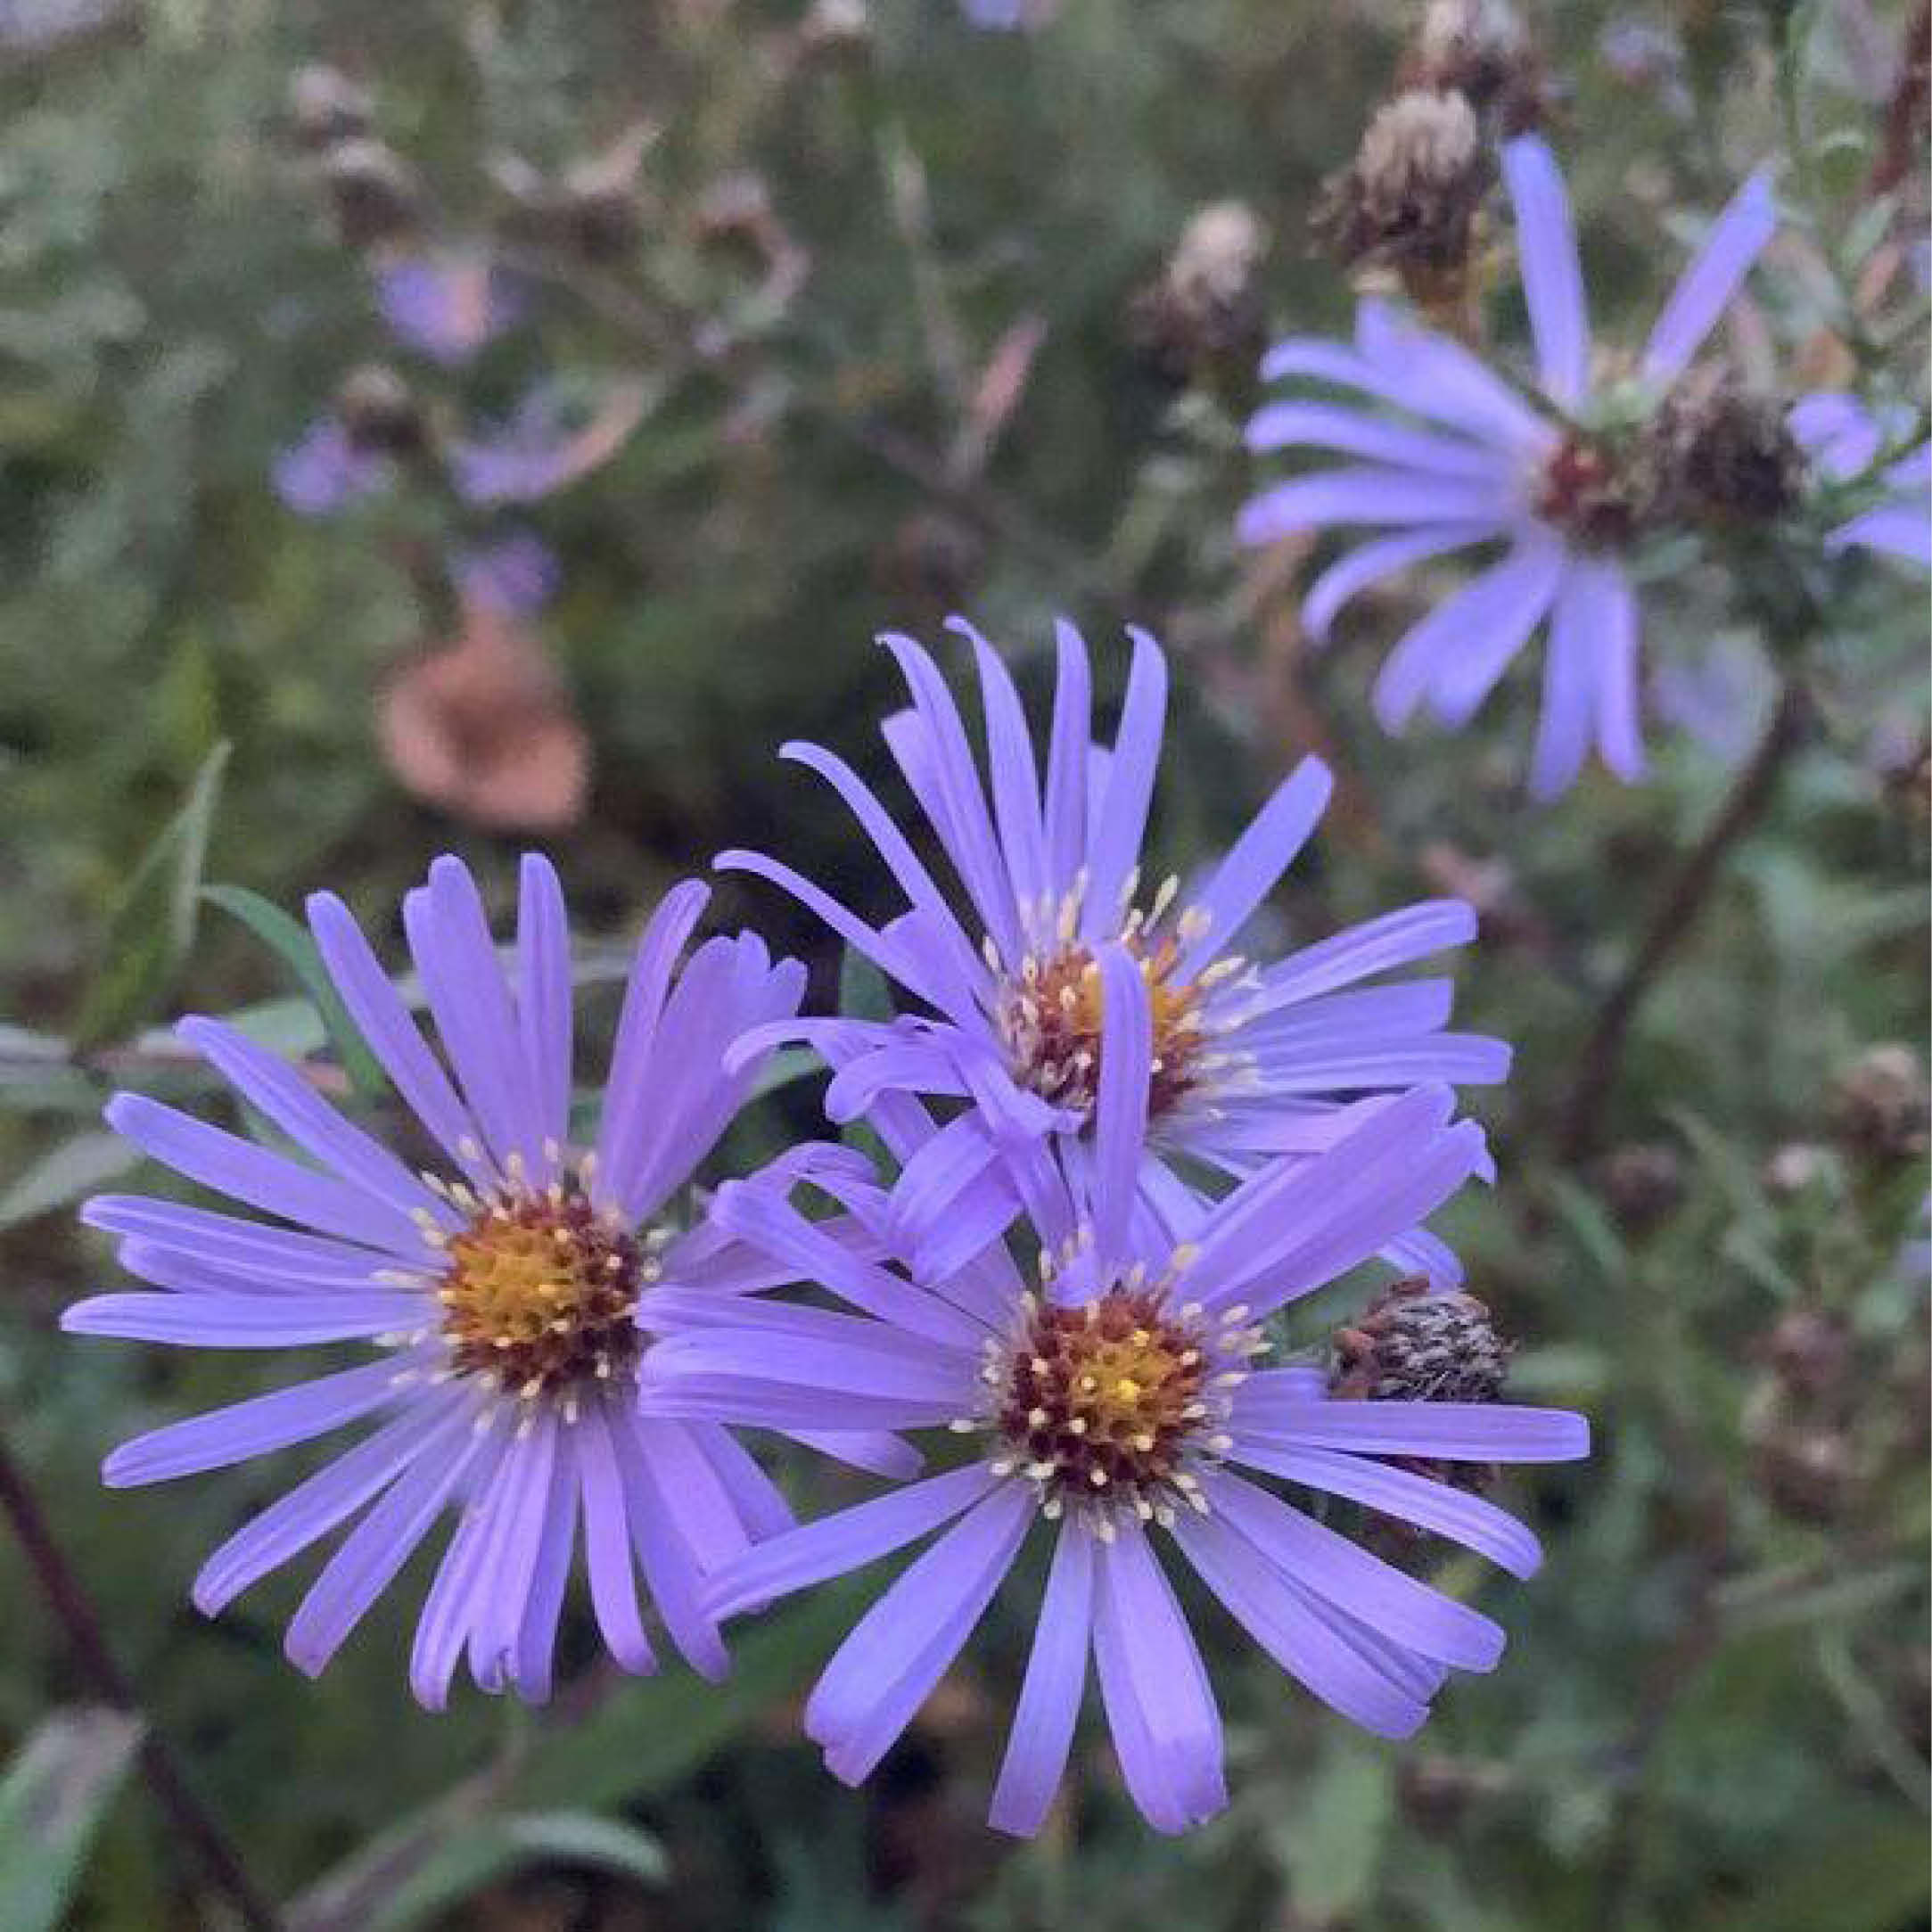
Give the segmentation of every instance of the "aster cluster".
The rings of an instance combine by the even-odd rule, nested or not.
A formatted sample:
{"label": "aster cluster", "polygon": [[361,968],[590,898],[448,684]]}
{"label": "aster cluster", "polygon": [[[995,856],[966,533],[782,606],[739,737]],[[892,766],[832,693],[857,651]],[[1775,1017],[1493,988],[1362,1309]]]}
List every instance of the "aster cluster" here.
{"label": "aster cluster", "polygon": [[[1448,1029],[1449,982],[1388,976],[1473,935],[1467,906],[1431,900],[1295,947],[1248,936],[1273,885],[1317,828],[1329,782],[1313,761],[1291,775],[1205,879],[1143,888],[1143,850],[1160,759],[1167,667],[1154,640],[1137,633],[1118,729],[1097,740],[1086,646],[1063,626],[1043,766],[1006,661],[962,623],[980,677],[990,764],[982,773],[938,662],[908,637],[887,637],[911,694],[884,737],[954,876],[942,886],[880,797],[827,751],[787,748],[843,796],[907,906],[876,925],[770,856],[723,855],[793,892],[893,983],[903,1007],[892,1018],[800,1015],[806,974],[748,932],[692,942],[707,891],[683,884],[650,917],[629,970],[599,1106],[582,1096],[570,941],[559,879],[540,857],[523,861],[513,937],[499,953],[473,876],[446,858],[401,907],[421,1001],[405,999],[342,902],[321,893],[307,908],[317,953],[428,1158],[419,1165],[324,1098],[310,1073],[211,1018],[179,1029],[260,1124],[251,1139],[136,1095],[112,1103],[110,1122],[154,1161],[233,1206],[107,1195],[86,1210],[144,1288],[100,1294],[68,1311],[71,1332],[200,1349],[349,1348],[349,1365],[137,1436],[106,1461],[116,1487],[199,1475],[358,1426],[359,1438],[229,1535],[193,1584],[207,1613],[333,1538],[285,1636],[292,1661],[319,1673],[423,1545],[440,1542],[409,1660],[414,1694],[440,1708],[460,1666],[484,1689],[543,1699],[576,1574],[605,1649],[627,1671],[657,1668],[653,1624],[700,1673],[728,1670],[724,1620],[933,1537],[826,1665],[804,1719],[838,1777],[865,1778],[933,1689],[1036,1533],[1052,1554],[991,1819],[1009,1832],[1037,1830],[1063,1777],[1091,1657],[1124,1782],[1150,1823],[1179,1831],[1225,1804],[1220,1714],[1167,1567],[1183,1563],[1281,1668],[1339,1712],[1387,1737],[1412,1732],[1452,1672],[1492,1669],[1503,1633],[1489,1617],[1303,1506],[1313,1497],[1475,1550],[1518,1577],[1537,1567],[1536,1539],[1482,1493],[1495,1465],[1584,1454],[1582,1418],[1500,1401],[1506,1352],[1426,1220],[1491,1163],[1452,1088],[1503,1077],[1506,1048]],[[870,1128],[880,1163],[846,1144],[808,1140],[703,1195],[690,1185],[784,1041],[811,1045],[831,1070],[827,1114]],[[886,1484],[872,1500],[802,1525],[743,1433],[832,1457]],[[1364,1263],[1401,1276],[1324,1356],[1284,1361],[1281,1311]]]}

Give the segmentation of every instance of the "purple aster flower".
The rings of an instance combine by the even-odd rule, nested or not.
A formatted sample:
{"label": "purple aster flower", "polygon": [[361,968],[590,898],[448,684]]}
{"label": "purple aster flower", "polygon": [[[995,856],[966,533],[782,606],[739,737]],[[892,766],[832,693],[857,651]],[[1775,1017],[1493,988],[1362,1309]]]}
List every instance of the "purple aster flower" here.
{"label": "purple aster flower", "polygon": [[332,414],[315,422],[299,441],[277,456],[272,468],[273,487],[282,501],[300,516],[325,518],[360,498],[378,494],[390,485],[391,466],[382,455],[353,442],[339,417]]}
{"label": "purple aster flower", "polygon": [[514,279],[488,259],[458,255],[397,257],[385,262],[375,273],[376,300],[383,317],[397,338],[444,366],[460,366],[516,322],[527,308],[527,293]]}
{"label": "purple aster flower", "polygon": [[[1015,1835],[1037,1831],[1062,1778],[1092,1654],[1113,1741],[1131,1796],[1157,1829],[1185,1830],[1225,1805],[1220,1718],[1206,1673],[1158,1551],[1169,1543],[1258,1644],[1318,1698],[1378,1735],[1413,1733],[1450,1671],[1493,1668],[1504,1641],[1496,1624],[1330,1529],[1257,1476],[1351,1502],[1461,1542],[1522,1577],[1538,1567],[1537,1539],[1496,1506],[1415,1466],[1561,1459],[1587,1453],[1587,1425],[1571,1413],[1470,1400],[1337,1400],[1318,1369],[1255,1369],[1269,1317],[1368,1258],[1445,1200],[1483,1162],[1482,1136],[1439,1088],[1367,1105],[1330,1149],[1305,1163],[1271,1163],[1206,1214],[1191,1241],[1176,1248],[1136,1210],[1153,1068],[1154,998],[1138,958],[1113,943],[1100,949],[1107,1033],[1096,1147],[1076,1218],[1070,1194],[1044,1225],[1037,1287],[998,1244],[948,1276],[908,1275],[892,1265],[887,1204],[850,1150],[833,1149],[805,1177],[835,1197],[844,1213],[814,1221],[761,1180],[727,1185],[715,1212],[748,1248],[845,1303],[844,1311],[754,1295],[677,1298],[643,1371],[643,1410],[688,1422],[788,1427],[832,1410],[852,1424],[902,1431],[947,1426],[973,1445],[968,1461],[760,1543],[712,1578],[704,1601],[720,1617],[770,1601],[944,1531],[862,1617],[831,1660],[806,1706],[805,1726],[838,1778],[858,1783],[872,1771],[943,1675],[1042,1518],[1054,1541],[1050,1572],[990,1818]],[[887,1141],[913,1158],[933,1123],[900,1096]]]}
{"label": "purple aster flower", "polygon": [[488,544],[464,551],[455,560],[453,574],[463,596],[506,617],[532,617],[555,596],[563,578],[555,553],[530,531],[516,531]]}
{"label": "purple aster flower", "polygon": [[1887,449],[1914,427],[1917,419],[1908,408],[1876,412],[1846,392],[1821,391],[1798,400],[1788,416],[1789,431],[1822,476],[1834,484],[1870,484],[1878,499],[1826,535],[1828,550],[1864,547],[1932,570],[1932,443],[1925,442],[1873,470]]}
{"label": "purple aster flower", "polygon": [[[1140,855],[1162,742],[1168,673],[1158,645],[1138,631],[1124,709],[1110,751],[1092,743],[1089,657],[1077,631],[1061,625],[1052,726],[1042,779],[1014,681],[998,654],[970,625],[953,621],[977,657],[991,776],[988,788],[940,670],[911,638],[886,636],[914,702],[884,727],[887,744],[958,880],[958,912],[878,799],[843,760],[809,743],[784,748],[838,791],[874,843],[910,909],[877,930],[785,864],[755,852],[725,852],[719,866],[753,872],[785,888],[929,1011],[884,1023],[845,1019],[791,1023],[747,1036],[745,1051],[787,1035],[814,1042],[837,1067],[826,1107],[838,1122],[872,1115],[883,1098],[901,1093],[971,1102],[908,1164],[895,1191],[901,1237],[933,1270],[969,1257],[1051,1187],[1052,1157],[1081,1166],[1106,1076],[1099,952],[1117,941],[1135,958],[1152,1002],[1152,1130],[1140,1181],[1148,1205],[1178,1237],[1196,1209],[1199,1169],[1229,1180],[1278,1155],[1312,1156],[1340,1131],[1342,1101],[1429,1082],[1501,1081],[1510,1056],[1502,1042],[1445,1031],[1452,990],[1445,978],[1369,987],[1361,982],[1470,940],[1476,918],[1459,900],[1420,902],[1262,965],[1236,951],[1245,928],[1315,828],[1331,789],[1327,768],[1304,760],[1197,890],[1170,878],[1142,898]],[[1453,1257],[1421,1234],[1401,1252],[1401,1265],[1452,1276]]]}
{"label": "purple aster flower", "polygon": [[[85,1218],[119,1238],[122,1265],[158,1291],[103,1294],[67,1311],[69,1331],[193,1347],[269,1349],[351,1343],[364,1359],[338,1371],[168,1426],[119,1446],[103,1467],[111,1486],[146,1484],[226,1467],[361,1422],[373,1430],[231,1535],[200,1570],[193,1597],[211,1615],[266,1574],[352,1522],[292,1617],[284,1648],[300,1669],[318,1673],[441,1518],[456,1517],[419,1620],[409,1679],[421,1703],[440,1709],[463,1654],[480,1686],[540,1700],[549,1690],[555,1633],[580,1541],[593,1608],[612,1655],[627,1670],[655,1667],[639,1607],[637,1571],[679,1652],[708,1676],[727,1668],[715,1623],[700,1601],[700,1576],[786,1519],[783,1503],[747,1456],[718,1428],[639,1417],[634,1400],[641,1307],[656,1293],[760,1284],[711,1229],[675,1233],[670,1200],[744,1101],[756,1069],[725,1070],[724,1050],[741,1031],[795,1009],[804,976],[749,934],[710,939],[676,967],[708,894],[695,883],[676,887],[647,924],[630,976],[595,1146],[571,1145],[572,1001],[564,904],[551,866],[526,858],[510,973],[498,961],[476,886],[458,860],[440,859],[402,910],[441,1053],[433,1052],[341,901],[325,893],[308,901],[311,931],[346,1007],[439,1156],[441,1173],[419,1173],[326,1104],[294,1068],[220,1021],[190,1018],[179,1031],[292,1148],[260,1146],[144,1097],[118,1096],[107,1117],[151,1158],[267,1219],[130,1196],[94,1199]],[[842,1437],[829,1448],[884,1467],[903,1466]]]}
{"label": "purple aster flower", "polygon": [[587,416],[572,409],[561,394],[547,386],[526,396],[506,421],[481,435],[456,440],[448,447],[448,462],[454,488],[468,501],[478,504],[536,501],[556,492],[611,458],[621,448],[645,412],[648,398],[641,383],[615,384]]}
{"label": "purple aster flower", "polygon": [[1754,175],[1721,215],[1667,301],[1632,376],[1611,382],[1594,371],[1582,274],[1566,193],[1550,152],[1539,138],[1523,136],[1503,148],[1543,406],[1533,406],[1459,344],[1372,300],[1361,304],[1354,344],[1305,339],[1284,341],[1263,361],[1264,376],[1322,382],[1392,407],[1408,420],[1337,403],[1301,399],[1264,406],[1248,427],[1252,447],[1330,449],[1360,461],[1275,485],[1246,506],[1238,525],[1244,541],[1261,544],[1294,532],[1360,525],[1381,532],[1328,566],[1310,588],[1302,612],[1311,636],[1325,638],[1340,608],[1366,587],[1437,555],[1498,545],[1503,554],[1411,628],[1393,650],[1375,689],[1376,711],[1386,729],[1401,731],[1424,704],[1451,728],[1467,722],[1528,641],[1547,621],[1549,637],[1531,786],[1540,798],[1560,794],[1578,776],[1593,742],[1611,770],[1631,781],[1644,769],[1637,708],[1639,619],[1634,587],[1619,554],[1639,522],[1637,432],[1686,370],[1773,230],[1776,212],[1766,178]]}
{"label": "purple aster flower", "polygon": [[1052,17],[1054,0],[960,0],[960,11],[972,25],[987,31],[1024,31],[1043,25]]}

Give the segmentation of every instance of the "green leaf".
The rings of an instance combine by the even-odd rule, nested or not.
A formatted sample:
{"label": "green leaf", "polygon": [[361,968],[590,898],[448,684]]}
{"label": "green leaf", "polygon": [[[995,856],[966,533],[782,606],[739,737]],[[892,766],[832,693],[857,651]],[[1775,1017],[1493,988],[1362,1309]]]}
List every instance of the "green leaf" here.
{"label": "green leaf", "polygon": [[405,1932],[458,1905],[486,1887],[531,1866],[562,1864],[598,1868],[654,1886],[662,1882],[669,1869],[662,1846],[654,1837],[637,1826],[580,1812],[506,1815],[485,1819],[449,1840],[382,1902],[366,1922],[370,1932]]}
{"label": "green leaf", "polygon": [[888,981],[879,967],[861,953],[848,945],[841,961],[838,1008],[843,1017],[884,1023],[893,1018],[895,1010]]}
{"label": "green leaf", "polygon": [[810,1048],[801,1046],[780,1048],[769,1056],[747,1098],[753,1100],[764,1098],[823,1069],[824,1064]]}
{"label": "green leaf", "polygon": [[141,1732],[138,1722],[119,1713],[98,1707],[62,1712],[43,1723],[29,1739],[0,1782],[0,1921],[12,1932],[51,1932],[65,1921],[66,1906],[96,1829],[130,1770]]}
{"label": "green leaf", "polygon": [[138,1148],[115,1133],[101,1130],[83,1132],[62,1142],[33,1164],[0,1196],[0,1230],[66,1206],[135,1168],[143,1157]]}
{"label": "green leaf", "polygon": [[1923,1913],[1928,1896],[1925,1820],[1903,1807],[1883,1810],[1874,1807],[1833,1817],[1832,1829],[1821,1838],[1810,1835],[1762,1870],[1762,1880],[1747,1901],[1705,1914],[1697,1920],[1695,1932],[1817,1932],[1827,1926],[1834,1932],[1894,1932]]}
{"label": "green leaf", "polygon": [[201,765],[184,805],[151,844],[125,886],[100,945],[101,964],[83,1003],[75,1041],[82,1048],[124,1037],[159,1009],[192,945],[210,827],[230,751],[226,741],[217,745]]}
{"label": "green leaf", "polygon": [[339,1062],[358,1093],[373,1101],[386,1098],[388,1088],[382,1070],[361,1037],[327,971],[313,937],[295,918],[258,893],[234,884],[203,886],[200,896],[239,920],[279,957],[314,1004]]}
{"label": "green leaf", "polygon": [[1293,1895],[1298,1910],[1320,1921],[1357,1913],[1370,1902],[1394,1813],[1393,1768],[1387,1755],[1337,1732],[1324,1752],[1321,1763],[1306,1783],[1292,1820],[1287,1821],[1278,1839],[1278,1853],[1293,1878]]}

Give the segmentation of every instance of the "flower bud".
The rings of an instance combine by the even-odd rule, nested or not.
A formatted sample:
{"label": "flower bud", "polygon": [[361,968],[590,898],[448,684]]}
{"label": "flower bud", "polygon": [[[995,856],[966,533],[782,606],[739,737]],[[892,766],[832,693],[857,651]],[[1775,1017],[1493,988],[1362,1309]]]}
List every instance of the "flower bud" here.
{"label": "flower bud", "polygon": [[1160,277],[1136,295],[1130,312],[1129,333],[1138,350],[1162,381],[1179,385],[1198,381],[1246,382],[1265,342],[1265,320],[1255,275],[1269,243],[1256,214],[1244,203],[1229,201],[1203,206],[1189,220]]}
{"label": "flower bud", "polygon": [[325,157],[322,172],[342,240],[350,247],[364,248],[407,236],[416,226],[422,198],[417,182],[407,164],[384,142],[359,136],[335,145]]}
{"label": "flower bud", "polygon": [[1757,1482],[1767,1500],[1779,1513],[1797,1521],[1821,1525],[1835,1520],[1842,1512],[1856,1479],[1856,1461],[1852,1443],[1843,1432],[1833,1427],[1784,1424],[1766,1431],[1754,1445],[1753,1462]]}
{"label": "flower bud", "polygon": [[369,134],[374,121],[374,100],[368,90],[333,66],[318,62],[300,67],[291,78],[288,91],[288,111],[293,136],[298,145],[317,152]]}
{"label": "flower bud", "polygon": [[1788,410],[1777,399],[1748,391],[1731,378],[1679,389],[1660,409],[1652,428],[1661,511],[1671,515],[1731,524],[1768,522],[1787,513],[1798,501],[1804,479],[1804,456],[1787,425]]}
{"label": "flower bud", "polygon": [[336,409],[348,440],[355,449],[369,455],[405,456],[421,450],[426,440],[426,425],[421,410],[407,383],[396,371],[384,365],[366,365],[352,371],[344,380],[337,394]]}
{"label": "flower bud", "polygon": [[1763,1357],[1784,1390],[1793,1398],[1816,1402],[1830,1398],[1844,1386],[1851,1362],[1852,1344],[1849,1328],[1842,1318],[1819,1308],[1794,1308],[1780,1318],[1763,1345]]}
{"label": "flower bud", "polygon": [[1358,1321],[1337,1331],[1331,1344],[1330,1388],[1336,1398],[1378,1401],[1438,1401],[1483,1403],[1495,1400],[1502,1388],[1511,1348],[1497,1335],[1488,1308],[1473,1295],[1462,1292],[1432,1293],[1426,1278],[1413,1277],[1395,1283],[1380,1295]]}
{"label": "flower bud", "polygon": [[1599,1164],[1599,1178],[1603,1196],[1617,1222],[1629,1233],[1646,1232],[1669,1216],[1682,1201],[1684,1188],[1681,1163],[1675,1150],[1664,1143],[1632,1144],[1610,1151]]}
{"label": "flower bud", "polygon": [[1541,123],[1547,110],[1541,59],[1525,24],[1509,0],[1432,0],[1402,70],[1404,85],[1459,93],[1504,136],[1525,131]]}
{"label": "flower bud", "polygon": [[1469,101],[1459,92],[1410,89],[1381,106],[1367,127],[1353,161],[1326,182],[1311,220],[1317,236],[1346,266],[1392,268],[1420,301],[1453,298],[1469,262],[1476,219],[1492,179],[1492,164]]}
{"label": "flower bud", "polygon": [[1917,1158],[1928,1151],[1928,1096],[1925,1067],[1918,1053],[1907,1044],[1894,1042],[1870,1048],[1838,1075],[1831,1089],[1830,1109],[1834,1136],[1848,1152],[1878,1161],[1893,1162]]}

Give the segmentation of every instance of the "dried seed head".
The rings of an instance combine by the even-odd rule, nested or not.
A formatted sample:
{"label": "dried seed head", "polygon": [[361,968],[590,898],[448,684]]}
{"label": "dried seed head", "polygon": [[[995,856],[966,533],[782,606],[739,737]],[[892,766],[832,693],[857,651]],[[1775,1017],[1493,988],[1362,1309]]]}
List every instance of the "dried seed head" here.
{"label": "dried seed head", "polygon": [[1763,1345],[1763,1356],[1783,1389],[1794,1398],[1815,1402],[1828,1400],[1844,1388],[1852,1360],[1852,1337],[1844,1319],[1821,1309],[1808,1307],[1790,1310],[1779,1319]]}
{"label": "dried seed head", "polygon": [[417,227],[422,198],[416,177],[407,163],[387,144],[369,137],[357,137],[337,144],[329,150],[323,161],[322,175],[343,242],[353,249],[409,237]]}
{"label": "dried seed head", "polygon": [[1432,0],[1402,71],[1404,85],[1459,93],[1501,135],[1521,133],[1539,124],[1546,115],[1545,85],[1541,57],[1519,12],[1506,0]]}
{"label": "dried seed head", "polygon": [[1368,126],[1354,160],[1326,183],[1311,221],[1319,238],[1345,266],[1394,269],[1418,300],[1434,302],[1456,295],[1469,263],[1476,218],[1492,177],[1492,162],[1469,101],[1459,92],[1412,89],[1383,104]]}
{"label": "dried seed head", "polygon": [[1766,1430],[1753,1446],[1753,1467],[1761,1490],[1775,1510],[1796,1520],[1818,1525],[1829,1524],[1842,1514],[1855,1483],[1858,1467],[1853,1444],[1843,1432],[1832,1427],[1782,1424]]}
{"label": "dried seed head", "polygon": [[317,62],[300,68],[291,77],[288,91],[288,111],[292,131],[298,146],[317,152],[370,133],[374,119],[374,100],[368,89],[333,66]]}
{"label": "dried seed head", "polygon": [[344,380],[337,392],[336,409],[347,438],[358,449],[376,456],[404,456],[422,449],[427,431],[423,414],[407,382],[395,370],[382,364],[356,367]]}
{"label": "dried seed head", "polygon": [[1135,297],[1129,314],[1129,332],[1135,347],[1155,374],[1171,383],[1250,380],[1266,338],[1265,318],[1256,273],[1268,250],[1268,235],[1256,214],[1243,202],[1229,201],[1206,205],[1191,217],[1161,275]]}
{"label": "dried seed head", "polygon": [[1511,1346],[1497,1335],[1487,1306],[1469,1294],[1432,1294],[1424,1277],[1398,1281],[1384,1292],[1356,1322],[1336,1332],[1330,1367],[1330,1392],[1338,1398],[1385,1401],[1484,1402],[1496,1400],[1504,1383]]}
{"label": "dried seed head", "polygon": [[1920,1158],[1928,1145],[1928,1092],[1925,1065],[1916,1049],[1903,1043],[1892,1042],[1871,1047],[1836,1077],[1830,1097],[1830,1114],[1834,1136],[1848,1152],[1874,1161],[1893,1162]]}
{"label": "dried seed head", "polygon": [[1804,479],[1804,456],[1787,426],[1787,407],[1775,398],[1745,389],[1732,379],[1722,378],[1678,389],[1661,407],[1650,429],[1661,514],[1730,524],[1765,523],[1785,514],[1798,501]]}
{"label": "dried seed head", "polygon": [[1604,1197],[1620,1225],[1630,1232],[1645,1232],[1669,1216],[1681,1202],[1684,1191],[1682,1163],[1675,1149],[1662,1143],[1639,1143],[1615,1148],[1605,1156],[1599,1168],[1599,1179]]}

